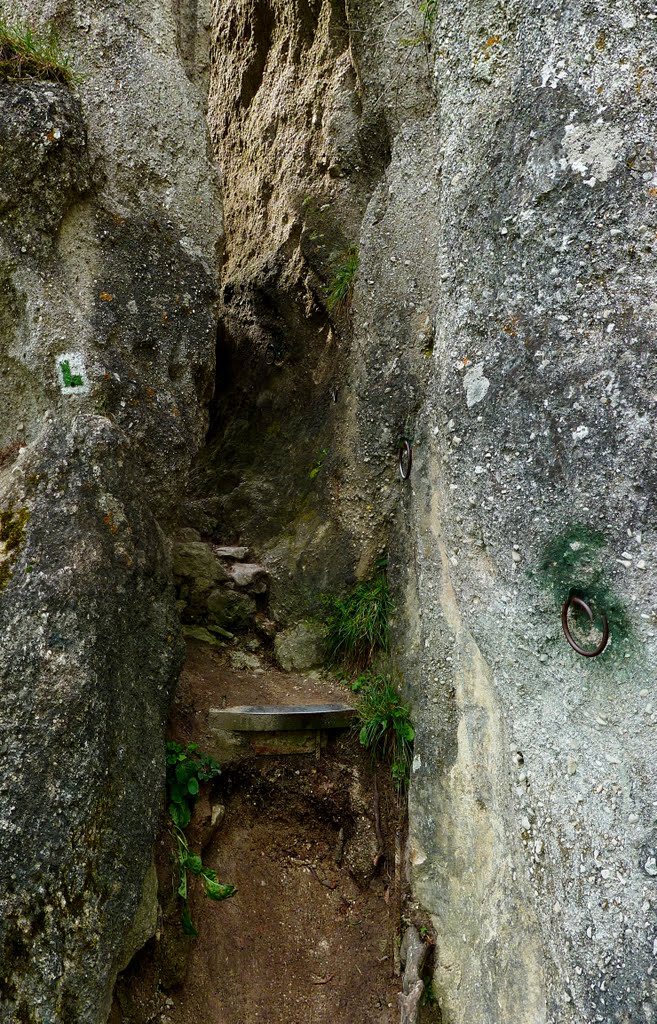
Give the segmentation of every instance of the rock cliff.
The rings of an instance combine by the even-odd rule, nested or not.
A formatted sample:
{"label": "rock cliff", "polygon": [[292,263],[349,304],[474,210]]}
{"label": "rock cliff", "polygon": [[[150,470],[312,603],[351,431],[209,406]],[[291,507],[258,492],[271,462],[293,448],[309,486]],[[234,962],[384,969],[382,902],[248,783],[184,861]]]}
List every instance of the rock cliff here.
{"label": "rock cliff", "polygon": [[[656,1020],[657,792],[651,755],[655,729],[654,413],[657,377],[652,361],[657,185],[655,142],[655,12],[645,0],[462,1],[458,0],[237,0],[213,5],[110,5],[92,13],[73,3],[24,3],[16,13],[54,20],[85,75],[74,89],[45,81],[0,86],[0,338],[5,398],[0,423],[2,865],[3,1021],[104,1021],[113,977],[152,926],[152,905],[142,895],[158,813],[163,727],[181,656],[167,537],[180,519],[193,543],[244,544],[267,571],[269,616],[289,628],[319,610],[322,597],[366,576],[384,551],[396,599],[393,661],[415,706],[416,746],[410,793],[409,873],[415,899],[431,916],[437,936],[434,985],[446,1024],[583,1024]],[[561,604],[573,592],[607,615],[611,642],[599,658],[583,658],[568,646],[561,625]],[[414,447],[410,479],[400,481],[396,453],[403,437]],[[351,258],[353,295],[336,302],[335,283]],[[572,615],[572,630],[593,647],[601,633]]]}
{"label": "rock cliff", "polygon": [[0,1019],[9,1022],[102,1021],[108,1014],[114,977],[154,929],[156,905],[148,868],[162,803],[164,725],[182,657],[166,532],[175,519],[190,463],[205,432],[205,406],[213,387],[216,269],[222,245],[221,206],[207,144],[203,93],[185,69],[174,12],[146,4],[90,9],[64,4],[16,4],[6,15],[55,22],[80,80],[73,87],[56,81],[10,81],[0,85],[0,338],[3,390],[0,424],[0,817],[3,849],[0,886]]}

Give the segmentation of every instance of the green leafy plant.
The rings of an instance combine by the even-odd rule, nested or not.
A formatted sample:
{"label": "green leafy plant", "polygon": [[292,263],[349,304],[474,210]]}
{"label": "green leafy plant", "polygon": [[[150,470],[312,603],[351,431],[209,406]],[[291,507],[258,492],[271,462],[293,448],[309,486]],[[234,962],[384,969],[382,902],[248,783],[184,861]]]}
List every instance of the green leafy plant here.
{"label": "green leafy plant", "polygon": [[368,668],[377,652],[387,652],[389,645],[389,629],[388,620],[392,605],[385,569],[381,569],[378,575],[371,580],[358,585],[347,598],[331,598],[326,600],[329,605],[327,644],[329,657],[335,662],[343,662],[346,667],[356,672]]}
{"label": "green leafy plant", "polygon": [[170,830],[175,841],[177,853],[178,884],[177,891],[183,902],[182,923],[185,933],[194,936],[198,935],[191,918],[188,901],[188,873],[202,880],[206,895],[211,899],[218,901],[232,897],[237,891],[234,885],[220,883],[215,871],[202,863],[201,857],[192,853],[184,829],[189,825],[200,790],[200,784],[220,775],[220,765],[208,755],[199,755],[197,744],[191,743],[184,747],[174,741],[168,741],[166,759],[166,785],[168,809],[171,820]]}
{"label": "green leafy plant", "polygon": [[28,24],[11,23],[0,17],[0,80],[36,79],[60,82],[69,85],[74,84],[81,77],[74,70],[68,56],[63,52],[55,30],[51,27],[47,32],[38,33]]}
{"label": "green leafy plant", "polygon": [[370,751],[373,761],[390,765],[393,781],[398,789],[404,789],[408,783],[412,758],[414,735],[408,704],[404,703],[392,681],[383,676],[371,674],[361,677],[362,686],[358,709],[360,729],[359,738],[361,745]]}
{"label": "green leafy plant", "polygon": [[334,271],[333,278],[329,286],[327,296],[327,302],[329,310],[341,310],[349,306],[352,298],[355,279],[359,265],[359,251],[357,245],[352,245],[336,256],[333,261]]}
{"label": "green leafy plant", "polygon": [[316,460],[309,472],[309,477],[312,481],[318,476],[323,466],[324,461],[328,454],[328,448],[322,448],[318,453]]}

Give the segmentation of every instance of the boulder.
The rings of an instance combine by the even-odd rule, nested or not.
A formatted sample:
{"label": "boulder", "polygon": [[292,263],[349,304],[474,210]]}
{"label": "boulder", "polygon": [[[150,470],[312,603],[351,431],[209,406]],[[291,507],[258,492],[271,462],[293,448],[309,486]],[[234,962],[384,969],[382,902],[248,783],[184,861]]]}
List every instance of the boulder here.
{"label": "boulder", "polygon": [[209,622],[229,631],[237,631],[247,629],[252,618],[255,614],[256,608],[254,600],[246,595],[226,588],[217,588],[210,593],[207,602],[207,613]]}
{"label": "boulder", "polygon": [[192,580],[197,590],[210,589],[215,583],[227,581],[229,577],[227,570],[216,557],[211,546],[201,541],[183,541],[174,545],[173,552],[173,567],[174,575],[181,579]]}
{"label": "boulder", "polygon": [[276,659],[281,668],[287,671],[305,671],[321,666],[326,661],[326,644],[327,628],[324,624],[310,620],[305,620],[277,634],[274,643]]}
{"label": "boulder", "polygon": [[268,575],[267,571],[263,566],[253,563],[242,563],[238,562],[230,567],[228,571],[230,578],[235,585],[241,589],[245,589],[255,594],[265,594],[268,588]]}

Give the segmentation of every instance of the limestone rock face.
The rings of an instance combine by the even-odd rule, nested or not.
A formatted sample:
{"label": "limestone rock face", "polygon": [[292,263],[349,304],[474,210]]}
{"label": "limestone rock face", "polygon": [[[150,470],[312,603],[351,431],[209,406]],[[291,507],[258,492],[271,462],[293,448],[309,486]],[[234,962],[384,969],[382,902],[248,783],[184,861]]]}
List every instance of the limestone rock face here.
{"label": "limestone rock face", "polygon": [[85,127],[79,100],[73,96],[67,86],[56,83],[31,82],[0,85],[0,150],[2,157],[0,172],[0,211],[5,227],[25,233],[56,230],[68,206],[88,190],[91,182]]}
{"label": "limestone rock face", "polygon": [[[417,730],[411,800],[410,861],[415,895],[432,914],[437,934],[435,985],[445,1022],[538,1022],[649,1021],[657,1016],[654,959],[656,893],[654,875],[656,781],[653,767],[655,630],[654,404],[657,380],[650,356],[655,332],[654,265],[657,171],[653,135],[655,81],[644,81],[642,52],[655,52],[654,22],[641,4],[437,4],[422,30],[433,103],[413,117],[402,93],[390,165],[368,208],[361,234],[361,273],[354,297],[354,390],[361,437],[353,472],[377,485],[393,479],[398,423],[414,443],[411,479],[397,484],[390,560],[398,599],[397,656],[413,697]],[[386,66],[372,43],[384,29],[353,45],[366,87],[391,96],[403,64],[397,33],[412,36],[394,3],[378,13],[378,25],[388,27]],[[612,642],[601,658],[582,658],[568,646],[561,627],[561,604],[572,589],[590,600],[598,623],[587,638],[584,617],[572,628],[592,648],[600,637],[600,612],[608,614]]]}
{"label": "limestone rock face", "polygon": [[278,634],[275,639],[275,652],[278,663],[285,671],[303,671],[319,667],[326,662],[326,640],[327,628],[321,623],[310,621],[302,621]]}
{"label": "limestone rock face", "polygon": [[0,338],[2,393],[0,412],[0,701],[0,1021],[104,1023],[114,979],[153,924],[153,904],[142,896],[160,815],[164,767],[164,723],[183,654],[165,533],[174,521],[189,466],[205,431],[205,405],[213,387],[215,265],[221,251],[221,210],[213,168],[207,157],[202,70],[178,51],[178,26],[168,6],[139,3],[74,12],[70,4],[23,2],[3,6],[3,16],[28,20],[57,19],[64,47],[83,76],[75,89],[48,82],[13,82],[0,85]]}
{"label": "limestone rock face", "polygon": [[[437,936],[435,986],[448,1024],[557,1024],[655,1020],[655,775],[652,768],[655,636],[654,401],[656,157],[654,142],[654,11],[641,2],[446,2],[417,5],[369,0],[298,8],[245,1],[218,12],[211,112],[215,141],[236,199],[230,213],[223,345],[237,383],[222,394],[218,431],[235,483],[225,482],[218,501],[234,536],[266,555],[277,619],[299,621],[321,589],[348,584],[348,565],[361,578],[387,544],[397,607],[393,656],[413,699],[416,728],[409,856],[415,896],[432,915]],[[587,638],[582,618],[572,627],[591,647],[598,641],[601,611],[610,619],[611,645],[600,658],[582,658],[569,647],[561,629],[561,604],[572,590],[589,599],[598,623]],[[350,313],[327,311],[328,250],[340,248],[340,238],[359,243],[360,262]],[[364,175],[357,143],[375,127],[385,143]],[[403,437],[415,450],[410,480],[401,482],[396,462]],[[326,27],[334,58],[317,90],[317,70],[328,51]],[[257,427],[261,447],[255,456],[249,432]]]}

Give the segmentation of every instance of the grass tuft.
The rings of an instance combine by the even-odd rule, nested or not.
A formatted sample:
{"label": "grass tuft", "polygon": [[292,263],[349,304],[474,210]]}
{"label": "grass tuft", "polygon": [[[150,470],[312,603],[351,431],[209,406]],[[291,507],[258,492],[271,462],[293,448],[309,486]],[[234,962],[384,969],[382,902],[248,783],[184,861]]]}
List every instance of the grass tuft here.
{"label": "grass tuft", "polygon": [[28,79],[48,80],[70,85],[74,84],[79,78],[71,66],[70,58],[63,52],[55,31],[52,27],[47,33],[36,33],[30,25],[9,22],[0,17],[0,81],[14,81]]}
{"label": "grass tuft", "polygon": [[358,585],[347,598],[332,598],[328,600],[329,607],[327,644],[329,657],[335,663],[341,663],[349,670],[357,672],[368,667],[377,653],[387,651],[389,647],[389,631],[388,620],[392,605],[386,573],[383,569],[373,580]]}
{"label": "grass tuft", "polygon": [[366,673],[352,683],[352,690],[360,694],[358,709],[360,725],[359,739],[362,746],[369,750],[373,761],[390,765],[393,781],[398,789],[404,789],[408,783],[413,752],[414,731],[411,722],[409,706],[404,703],[395,686],[387,677]]}
{"label": "grass tuft", "polygon": [[328,308],[332,311],[339,311],[346,308],[350,305],[353,293],[354,284],[359,265],[359,251],[357,245],[352,245],[334,258],[334,275],[328,290],[327,299]]}

